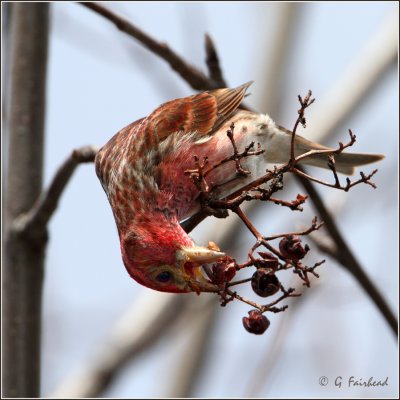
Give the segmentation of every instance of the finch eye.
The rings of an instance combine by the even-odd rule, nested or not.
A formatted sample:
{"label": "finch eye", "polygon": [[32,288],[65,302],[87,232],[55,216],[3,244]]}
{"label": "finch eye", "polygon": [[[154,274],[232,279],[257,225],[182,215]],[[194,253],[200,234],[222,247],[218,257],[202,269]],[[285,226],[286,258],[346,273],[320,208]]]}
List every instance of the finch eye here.
{"label": "finch eye", "polygon": [[164,283],[168,282],[172,277],[172,274],[168,271],[164,271],[162,272],[156,276],[156,278],[159,282]]}

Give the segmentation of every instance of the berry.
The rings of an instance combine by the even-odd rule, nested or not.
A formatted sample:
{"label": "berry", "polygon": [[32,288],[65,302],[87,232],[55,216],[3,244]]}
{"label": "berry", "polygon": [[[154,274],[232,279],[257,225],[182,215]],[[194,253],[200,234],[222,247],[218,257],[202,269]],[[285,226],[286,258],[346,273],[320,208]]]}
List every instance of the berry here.
{"label": "berry", "polygon": [[236,273],[235,265],[233,261],[228,264],[225,263],[227,262],[221,262],[213,265],[212,270],[212,275],[211,279],[213,283],[219,285],[225,283],[226,283],[232,280]]}
{"label": "berry", "polygon": [[258,310],[252,310],[248,312],[249,316],[250,317],[243,317],[243,320],[242,318],[244,328],[249,332],[257,335],[261,335],[262,334],[266,331],[270,324],[270,321]]}
{"label": "berry", "polygon": [[275,274],[270,274],[265,270],[260,268],[253,274],[251,282],[252,288],[255,293],[262,297],[266,297],[271,296],[278,292],[280,288],[280,283],[278,279]]}
{"label": "berry", "polygon": [[281,239],[279,244],[279,248],[283,256],[288,259],[295,261],[302,259],[306,255],[309,250],[308,245],[302,246],[300,237],[293,235],[288,235]]}

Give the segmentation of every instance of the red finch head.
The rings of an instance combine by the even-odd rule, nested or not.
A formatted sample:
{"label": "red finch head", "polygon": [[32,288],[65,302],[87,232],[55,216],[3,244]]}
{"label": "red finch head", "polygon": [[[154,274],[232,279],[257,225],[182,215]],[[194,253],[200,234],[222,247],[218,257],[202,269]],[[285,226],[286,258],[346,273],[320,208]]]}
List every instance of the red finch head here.
{"label": "red finch head", "polygon": [[222,252],[195,245],[176,220],[165,217],[144,216],[140,221],[130,228],[121,239],[121,250],[124,263],[130,275],[138,282],[150,288],[161,291],[179,293],[195,291],[200,292],[210,292],[218,290],[217,286],[213,284],[205,277],[202,265],[220,260],[226,255]]}

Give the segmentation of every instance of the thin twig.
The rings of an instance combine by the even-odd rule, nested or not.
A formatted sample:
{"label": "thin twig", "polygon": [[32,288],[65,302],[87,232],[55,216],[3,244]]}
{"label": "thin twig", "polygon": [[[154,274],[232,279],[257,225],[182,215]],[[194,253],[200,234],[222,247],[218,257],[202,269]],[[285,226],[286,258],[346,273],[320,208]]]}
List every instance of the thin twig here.
{"label": "thin twig", "polygon": [[297,131],[298,125],[300,124],[305,128],[306,126],[305,111],[313,102],[314,104],[315,99],[311,99],[311,97],[312,93],[310,89],[304,99],[299,95],[298,97],[301,107],[298,111],[299,116],[296,121],[294,127],[292,131],[291,139],[290,154],[290,163],[293,164],[295,163],[295,153],[294,149],[295,145],[295,138]]}
{"label": "thin twig", "polygon": [[284,234],[278,234],[270,236],[263,238],[268,241],[269,241],[284,237],[289,235],[294,236],[294,235],[298,236],[302,236],[309,235],[310,233],[320,229],[323,225],[324,223],[322,222],[318,224],[317,221],[317,217],[314,217],[313,221],[312,219],[312,224],[309,228],[302,231],[286,233]]}
{"label": "thin twig", "polygon": [[244,278],[246,279],[236,280],[238,281],[229,282],[227,285],[227,287],[236,286],[234,285],[239,285],[241,284],[250,282],[252,278]]}
{"label": "thin twig", "polygon": [[361,170],[360,174],[361,178],[357,180],[352,182],[348,177],[346,180],[346,186],[341,185],[339,179],[335,170],[332,170],[335,178],[335,183],[332,184],[314,177],[306,173],[302,170],[297,167],[293,169],[293,173],[301,177],[325,186],[345,191],[346,193],[351,188],[359,184],[363,183],[367,184],[376,189],[376,185],[372,182],[370,180],[376,173],[378,171],[377,169],[373,170],[371,174],[365,175]]}

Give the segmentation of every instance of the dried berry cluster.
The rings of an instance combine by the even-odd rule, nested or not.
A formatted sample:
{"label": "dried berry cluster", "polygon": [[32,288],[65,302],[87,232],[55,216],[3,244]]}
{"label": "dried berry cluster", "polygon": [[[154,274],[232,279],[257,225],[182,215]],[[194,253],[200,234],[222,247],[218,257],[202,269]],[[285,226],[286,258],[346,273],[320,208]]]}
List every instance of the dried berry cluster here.
{"label": "dried berry cluster", "polygon": [[[262,334],[268,329],[270,322],[264,314],[268,312],[278,313],[284,311],[288,306],[276,307],[285,298],[300,296],[293,288],[285,289],[277,276],[278,271],[291,270],[302,280],[304,285],[310,286],[310,274],[318,278],[319,276],[314,270],[326,261],[324,259],[310,267],[302,262],[310,249],[307,244],[303,245],[302,237],[321,228],[322,223],[317,223],[317,216],[313,220],[310,228],[301,232],[293,232],[267,237],[258,232],[240,206],[245,201],[258,200],[271,202],[288,208],[294,211],[303,211],[301,206],[307,200],[307,196],[298,194],[295,200],[289,202],[273,197],[275,193],[283,188],[283,177],[285,173],[294,173],[319,184],[346,191],[357,184],[365,183],[375,187],[370,180],[377,170],[366,176],[361,171],[359,180],[352,182],[347,178],[346,185],[342,186],[338,178],[335,166],[334,156],[329,156],[327,163],[333,174],[335,182],[333,184],[319,180],[305,173],[297,166],[299,161],[311,156],[311,152],[295,157],[294,152],[294,141],[298,125],[302,124],[305,128],[305,109],[314,102],[310,91],[304,99],[299,96],[299,101],[301,106],[292,134],[291,154],[287,163],[271,171],[267,170],[265,175],[243,188],[222,200],[215,197],[207,181],[207,175],[213,170],[228,161],[234,161],[238,175],[249,174],[241,165],[241,160],[246,157],[257,156],[263,152],[258,145],[256,149],[253,141],[240,153],[234,139],[234,123],[227,132],[233,148],[233,155],[210,167],[207,158],[200,160],[195,156],[195,169],[187,171],[199,191],[203,211],[210,215],[225,218],[228,214],[228,209],[237,214],[256,239],[255,243],[249,251],[246,263],[239,264],[232,258],[227,256],[222,261],[204,269],[210,280],[220,288],[218,292],[222,306],[226,305],[234,299],[242,301],[253,307],[243,319],[243,326],[249,332],[255,334]],[[250,283],[254,293],[263,298],[281,294],[276,299],[266,304],[260,304],[244,297],[232,290],[232,286]],[[253,266],[255,270],[250,278],[233,281],[236,272]],[[334,154],[339,154],[346,148],[353,145],[355,141],[355,135],[349,130],[350,140],[347,144],[340,143]],[[280,239],[277,247],[270,242]],[[209,247],[215,249],[216,245],[210,242]],[[261,251],[255,251],[261,247],[266,249]],[[315,149],[312,154],[316,154]]]}

